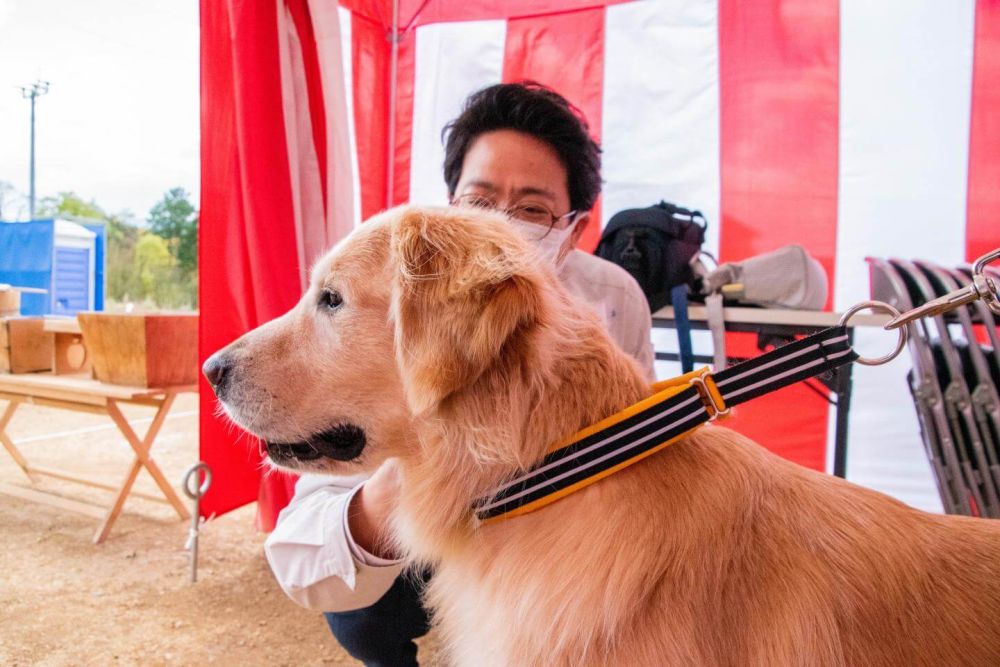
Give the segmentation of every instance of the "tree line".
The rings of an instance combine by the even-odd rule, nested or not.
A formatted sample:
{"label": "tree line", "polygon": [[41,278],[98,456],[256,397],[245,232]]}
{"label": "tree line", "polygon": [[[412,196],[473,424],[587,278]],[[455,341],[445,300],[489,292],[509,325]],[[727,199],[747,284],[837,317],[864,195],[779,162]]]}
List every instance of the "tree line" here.
{"label": "tree line", "polygon": [[107,300],[112,308],[126,304],[133,304],[137,307],[151,307],[173,309],[197,309],[198,261],[197,252],[198,212],[189,200],[184,188],[172,188],[150,210],[143,226],[128,212],[113,214],[105,211],[93,200],[88,201],[73,192],[63,192],[40,200],[36,218],[60,217],[83,222],[90,221],[103,222],[106,230],[106,249],[105,278]]}

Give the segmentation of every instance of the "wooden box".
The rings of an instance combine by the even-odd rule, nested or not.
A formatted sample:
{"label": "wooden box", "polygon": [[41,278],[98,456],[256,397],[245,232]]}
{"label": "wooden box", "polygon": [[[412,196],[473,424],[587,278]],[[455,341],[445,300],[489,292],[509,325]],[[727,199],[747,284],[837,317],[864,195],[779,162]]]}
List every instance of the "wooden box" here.
{"label": "wooden box", "polygon": [[44,331],[44,320],[40,317],[13,317],[0,319],[0,372],[21,373],[44,371],[51,370],[54,352],[54,338],[52,333]]}
{"label": "wooden box", "polygon": [[144,387],[161,387],[196,383],[198,375],[198,313],[170,314],[153,313],[137,314],[117,314],[89,312],[77,314],[88,355],[97,379],[103,382]]}
{"label": "wooden box", "polygon": [[19,315],[20,311],[20,291],[8,285],[0,286],[0,317],[14,317]]}

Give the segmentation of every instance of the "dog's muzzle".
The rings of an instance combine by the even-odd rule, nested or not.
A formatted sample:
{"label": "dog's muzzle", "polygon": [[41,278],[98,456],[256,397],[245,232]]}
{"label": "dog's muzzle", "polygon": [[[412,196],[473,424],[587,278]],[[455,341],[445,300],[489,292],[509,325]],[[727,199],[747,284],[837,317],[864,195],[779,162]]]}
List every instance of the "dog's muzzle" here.
{"label": "dog's muzzle", "polygon": [[340,461],[351,461],[361,455],[366,443],[366,435],[363,429],[353,424],[340,424],[322,433],[317,434],[304,441],[288,443],[281,443],[269,441],[264,442],[268,455],[275,463],[280,464],[292,461],[311,461],[323,458],[328,458]]}

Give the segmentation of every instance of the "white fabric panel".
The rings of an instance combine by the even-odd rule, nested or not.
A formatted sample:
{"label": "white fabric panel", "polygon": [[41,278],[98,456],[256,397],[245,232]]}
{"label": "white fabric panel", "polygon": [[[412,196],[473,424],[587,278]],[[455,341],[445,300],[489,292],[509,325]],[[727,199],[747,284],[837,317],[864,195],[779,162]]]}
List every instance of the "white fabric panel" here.
{"label": "white fabric panel", "polygon": [[352,186],[353,220],[355,227],[361,223],[361,206],[360,175],[357,152],[353,97],[353,68],[352,31],[352,12],[342,7],[338,7],[339,23],[342,52],[342,68],[344,84],[344,97],[347,109],[347,122],[349,134],[349,151],[351,163]]}
{"label": "white fabric panel", "polygon": [[416,31],[416,55],[410,179],[410,201],[417,204],[445,205],[448,201],[447,190],[442,174],[444,151],[441,134],[445,124],[458,115],[467,96],[475,90],[501,82],[506,32],[506,21],[471,21],[421,26]]}
{"label": "white fabric panel", "polygon": [[312,122],[308,100],[308,92],[302,54],[302,45],[285,3],[277,3],[279,55],[283,111],[296,238],[297,259],[302,292],[307,288],[310,265],[325,246],[325,226],[319,165],[312,134]]}
{"label": "white fabric panel", "polygon": [[[868,275],[864,256],[926,258],[943,263],[957,263],[963,260],[974,15],[974,0],[914,3],[909,0],[843,0],[841,7],[841,50],[839,210],[835,295],[836,307],[841,310],[868,296]],[[884,367],[855,367],[848,462],[849,480],[879,489],[917,507],[939,511],[941,507],[921,443],[915,414],[904,376],[911,363],[904,358]],[[865,355],[880,355],[893,344],[891,335],[877,330],[859,330],[857,348]]]}
{"label": "white fabric panel", "polygon": [[604,188],[602,225],[618,210],[652,205],[662,199],[703,211],[709,223],[705,249],[717,255],[719,244],[720,188],[719,164],[720,142],[717,0],[647,0],[611,6],[606,11],[605,54],[602,126]]}
{"label": "white fabric panel", "polygon": [[353,139],[350,127],[353,120],[353,105],[345,75],[345,67],[349,68],[351,51],[344,52],[341,31],[341,22],[349,26],[350,12],[341,12],[336,4],[321,0],[309,0],[309,8],[312,18],[323,89],[326,126],[327,164],[327,181],[325,185],[328,199],[324,245],[330,247],[350,232],[355,225],[356,196],[354,185],[356,178],[352,169]]}
{"label": "white fabric panel", "polygon": [[[604,183],[601,226],[615,213],[623,209],[649,206],[663,199],[703,212],[709,224],[704,249],[718,256],[720,219],[720,173],[718,42],[717,0],[645,0],[612,6],[606,9],[602,139]],[[675,330],[653,330],[653,342],[656,350],[677,352],[678,346]],[[712,355],[712,344],[709,332],[692,332],[694,353]],[[657,377],[664,378],[680,374],[678,362],[656,362]]]}

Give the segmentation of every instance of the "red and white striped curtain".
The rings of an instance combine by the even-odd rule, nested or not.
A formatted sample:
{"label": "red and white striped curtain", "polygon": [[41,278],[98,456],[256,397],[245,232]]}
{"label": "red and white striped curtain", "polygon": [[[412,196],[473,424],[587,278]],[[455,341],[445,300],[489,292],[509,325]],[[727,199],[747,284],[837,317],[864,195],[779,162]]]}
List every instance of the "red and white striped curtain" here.
{"label": "red and white striped curtain", "polygon": [[[617,210],[668,200],[702,210],[710,222],[707,248],[726,262],[798,242],[820,259],[830,275],[831,308],[843,309],[869,294],[865,256],[898,256],[958,264],[1000,243],[1000,0],[636,0],[631,2],[435,0],[279,0],[260,2],[202,0],[202,102],[203,158],[201,274],[202,356],[290,307],[301,293],[311,261],[363,219],[395,203],[445,204],[441,131],[470,92],[496,82],[532,79],[554,87],[582,110],[604,149],[604,190],[595,218],[603,223]],[[847,477],[921,507],[940,509],[904,378],[909,362],[903,357],[883,368],[856,368]],[[820,470],[831,468],[832,410],[809,390],[799,385],[743,407],[731,425],[788,458]],[[207,515],[258,499],[259,454],[240,444],[215,416],[211,392],[202,387],[202,457],[216,469],[216,483],[203,503]],[[291,487],[280,475],[261,484],[261,525],[269,526]],[[878,352],[890,343],[878,332],[861,331],[857,345],[863,352]],[[753,340],[732,336],[731,353],[753,355]],[[601,229],[595,223],[581,242],[587,250],[595,246]],[[658,347],[674,343],[666,334]]]}

